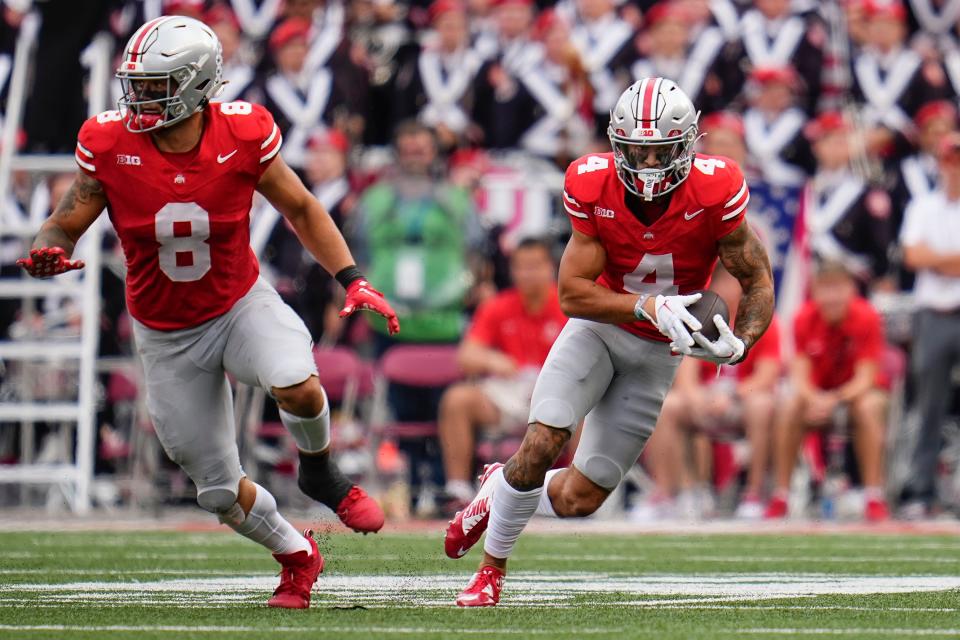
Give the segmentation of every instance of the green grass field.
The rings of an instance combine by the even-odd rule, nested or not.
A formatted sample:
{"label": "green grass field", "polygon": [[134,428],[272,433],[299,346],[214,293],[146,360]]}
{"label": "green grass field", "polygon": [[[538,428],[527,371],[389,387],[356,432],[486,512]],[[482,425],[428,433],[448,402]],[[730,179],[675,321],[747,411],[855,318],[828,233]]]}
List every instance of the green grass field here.
{"label": "green grass field", "polygon": [[444,558],[439,530],[435,534],[367,536],[332,534],[317,539],[328,562],[309,611],[278,611],[263,604],[277,582],[275,562],[256,545],[228,533],[147,532],[1,533],[0,543],[0,638],[108,639],[205,638],[281,639],[286,638],[795,638],[833,636],[849,638],[960,637],[960,537],[887,535],[629,535],[559,534],[523,536],[499,608],[461,611],[451,603],[476,566],[477,549],[460,562]]}

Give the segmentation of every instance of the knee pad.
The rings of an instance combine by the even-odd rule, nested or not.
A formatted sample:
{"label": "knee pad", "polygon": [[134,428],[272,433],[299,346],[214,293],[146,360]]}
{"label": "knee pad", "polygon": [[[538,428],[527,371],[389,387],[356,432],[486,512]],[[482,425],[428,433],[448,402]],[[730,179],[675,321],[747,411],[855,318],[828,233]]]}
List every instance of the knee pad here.
{"label": "knee pad", "polygon": [[321,386],[321,393],[323,397],[323,408],[318,416],[306,418],[294,415],[280,408],[279,413],[282,422],[293,437],[299,450],[309,453],[317,453],[328,448],[330,444],[330,413],[329,400],[325,391]]}
{"label": "knee pad", "polygon": [[615,461],[605,456],[595,454],[585,459],[575,456],[574,465],[583,475],[599,486],[612,491],[620,484],[625,472],[618,465]]}
{"label": "knee pad", "polygon": [[572,430],[576,425],[579,422],[571,404],[563,400],[556,398],[548,398],[540,401],[531,407],[529,418],[529,423],[538,422],[549,427],[560,428]]}
{"label": "knee pad", "polygon": [[197,502],[201,508],[217,515],[221,522],[229,524],[233,523],[238,524],[245,519],[245,514],[237,502],[238,495],[236,489],[229,489],[222,487],[216,487],[198,491]]}

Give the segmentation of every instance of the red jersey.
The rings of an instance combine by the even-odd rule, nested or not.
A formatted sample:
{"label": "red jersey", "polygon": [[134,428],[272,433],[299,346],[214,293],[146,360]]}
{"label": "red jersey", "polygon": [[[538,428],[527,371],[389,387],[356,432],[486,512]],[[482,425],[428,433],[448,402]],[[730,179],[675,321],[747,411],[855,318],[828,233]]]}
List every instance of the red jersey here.
{"label": "red jersey", "polygon": [[520,294],[514,289],[506,290],[478,306],[467,337],[491,348],[499,350],[509,356],[522,368],[528,366],[541,368],[556,338],[568,320],[561,308],[555,286],[544,307],[536,313],[529,313],[524,307]]}
{"label": "red jersey", "polygon": [[[724,157],[696,155],[688,177],[672,192],[667,210],[649,227],[632,215],[625,202],[625,187],[617,175],[612,152],[585,156],[572,163],[566,171],[563,197],[564,205],[575,230],[598,239],[606,251],[606,264],[596,283],[619,293],[684,294],[707,288],[717,259],[717,241],[738,227],[743,220],[749,196],[748,188],[740,169],[733,160]],[[650,322],[643,320],[620,325],[624,329],[638,336],[656,341],[669,342]]]}
{"label": "red jersey", "polygon": [[[738,382],[748,379],[754,372],[755,367],[760,360],[769,359],[775,361],[779,366],[782,362],[780,329],[778,316],[774,315],[767,330],[750,350],[743,362],[736,365],[721,365],[721,376],[733,376]],[[717,377],[717,365],[707,361],[701,361],[700,381],[709,382]]]}
{"label": "red jersey", "polygon": [[[822,317],[815,303],[811,301],[806,302],[796,314],[794,322],[795,351],[808,357],[812,365],[812,383],[820,389],[829,390],[840,387],[853,377],[856,364],[864,360],[874,361],[880,366],[885,343],[882,318],[866,299],[857,296],[851,302],[847,315],[839,325],[829,325]],[[878,370],[876,385],[886,388],[889,384],[884,372]]]}
{"label": "red jersey", "polygon": [[249,217],[255,185],[281,147],[281,134],[267,109],[245,102],[213,103],[203,112],[204,128],[200,143],[188,153],[164,153],[158,150],[149,134],[128,132],[118,111],[107,111],[87,120],[79,132],[75,158],[82,171],[100,182],[106,195],[108,214],[120,239],[126,259],[127,306],[132,316],[151,329],[167,331],[196,326],[228,311],[249,290],[259,275],[259,265],[249,243]]}

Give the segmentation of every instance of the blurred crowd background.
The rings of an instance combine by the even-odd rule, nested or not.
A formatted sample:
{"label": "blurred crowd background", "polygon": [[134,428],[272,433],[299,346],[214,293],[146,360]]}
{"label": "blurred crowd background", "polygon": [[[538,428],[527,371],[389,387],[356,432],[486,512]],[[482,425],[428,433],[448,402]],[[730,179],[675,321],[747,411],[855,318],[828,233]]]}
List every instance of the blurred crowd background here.
{"label": "blurred crowd background", "polygon": [[[778,319],[747,365],[719,372],[685,362],[654,438],[609,511],[638,521],[796,515],[877,520],[946,515],[960,506],[960,139],[956,137],[960,88],[960,0],[660,0],[433,0],[86,0],[81,3],[5,0],[0,28],[0,85],[7,96],[18,32],[29,11],[41,16],[17,147],[19,154],[73,154],[78,127],[89,114],[91,41],[118,53],[138,25],[161,14],[182,13],[208,22],[223,42],[225,86],[219,100],[251,100],[268,106],[284,133],[283,156],[334,216],[370,279],[399,311],[403,332],[392,338],[374,318],[339,320],[340,289],[309,257],[277,213],[257,202],[251,237],[265,273],[313,331],[322,378],[337,405],[335,444],[345,469],[373,480],[393,516],[447,516],[472,497],[479,463],[509,457],[524,432],[532,382],[563,322],[554,285],[557,258],[570,231],[559,196],[565,165],[583,154],[608,151],[607,112],[628,83],[653,74],[676,80],[701,111],[701,152],[730,156],[743,167],[751,192],[747,218],[768,246],[777,286]],[[163,460],[143,413],[123,296],[123,258],[109,234],[105,239],[99,353],[111,363],[99,376],[95,499],[106,508],[170,504],[189,499],[186,480]],[[291,447],[271,405],[254,390],[237,389],[247,469],[282,499],[297,504]],[[77,310],[66,299],[3,300],[0,327],[8,341],[78,330]],[[39,224],[69,184],[71,174],[14,171],[3,214],[4,225]],[[27,448],[18,422],[0,422],[0,464],[69,457],[69,438],[54,424],[37,424]],[[0,397],[54,397],[72,384],[69,375],[16,363],[3,368]],[[25,251],[23,238],[3,238],[0,276],[18,277],[12,262]],[[50,495],[4,487],[0,502],[52,503]],[[735,309],[739,285],[721,272],[712,285]]]}

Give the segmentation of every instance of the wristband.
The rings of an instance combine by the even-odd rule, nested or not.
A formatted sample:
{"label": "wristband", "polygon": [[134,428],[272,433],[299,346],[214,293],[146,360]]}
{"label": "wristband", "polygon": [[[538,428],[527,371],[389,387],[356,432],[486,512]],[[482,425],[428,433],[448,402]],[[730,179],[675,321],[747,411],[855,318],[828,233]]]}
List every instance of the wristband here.
{"label": "wristband", "polygon": [[356,281],[365,279],[365,277],[356,265],[351,265],[344,268],[335,274],[335,278],[341,286],[345,289],[349,287],[349,285]]}
{"label": "wristband", "polygon": [[645,302],[652,296],[649,294],[640,294],[634,308],[634,315],[639,320],[643,320],[645,319],[653,323],[653,319],[649,317],[643,309]]}

